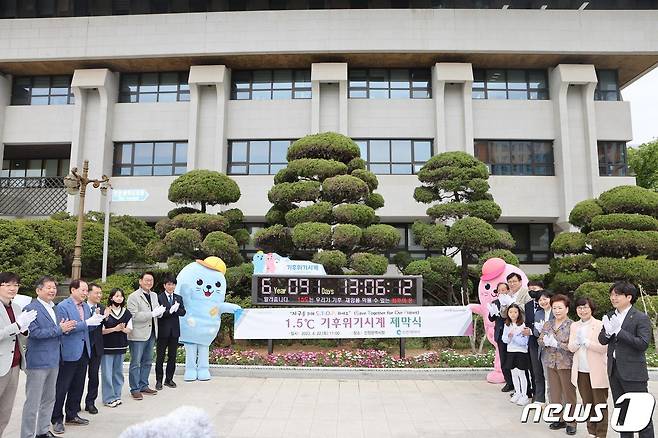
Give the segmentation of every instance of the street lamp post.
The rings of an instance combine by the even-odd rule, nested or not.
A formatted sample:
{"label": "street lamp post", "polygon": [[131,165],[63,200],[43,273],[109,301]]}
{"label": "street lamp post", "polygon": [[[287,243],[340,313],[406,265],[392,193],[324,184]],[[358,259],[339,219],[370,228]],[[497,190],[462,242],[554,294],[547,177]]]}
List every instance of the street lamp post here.
{"label": "street lamp post", "polygon": [[81,269],[82,235],[84,219],[84,205],[87,185],[91,183],[95,189],[101,187],[101,190],[105,190],[109,184],[109,178],[104,174],[101,179],[88,179],[88,172],[89,164],[88,160],[84,160],[83,164],[82,175],[78,174],[78,168],[72,168],[70,173],[64,179],[64,184],[69,195],[74,195],[79,194],[80,200],[78,210],[78,217],[72,269],[71,279],[74,280],[80,279],[81,275]]}

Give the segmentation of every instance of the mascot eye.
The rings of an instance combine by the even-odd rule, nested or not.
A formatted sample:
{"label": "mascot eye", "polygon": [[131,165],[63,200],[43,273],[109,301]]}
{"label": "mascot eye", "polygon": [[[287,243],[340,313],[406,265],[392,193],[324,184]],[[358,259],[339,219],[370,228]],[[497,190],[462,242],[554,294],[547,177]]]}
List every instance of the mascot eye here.
{"label": "mascot eye", "polygon": [[203,281],[202,279],[198,279],[196,283],[196,284],[200,286],[203,285]]}
{"label": "mascot eye", "polygon": [[217,288],[221,288],[221,282],[216,282],[215,285]]}
{"label": "mascot eye", "polygon": [[487,284],[484,286],[485,290],[489,290],[491,287],[491,285],[489,284]]}

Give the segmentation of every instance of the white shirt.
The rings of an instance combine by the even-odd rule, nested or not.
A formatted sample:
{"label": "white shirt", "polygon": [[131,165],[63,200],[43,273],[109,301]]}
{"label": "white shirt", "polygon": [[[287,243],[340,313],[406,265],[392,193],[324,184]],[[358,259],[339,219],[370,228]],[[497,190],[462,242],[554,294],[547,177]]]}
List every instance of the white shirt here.
{"label": "white shirt", "polygon": [[[578,350],[578,359],[579,357],[578,366],[578,372],[589,373],[590,369],[587,359],[587,349],[581,346]],[[592,320],[591,318],[587,321],[582,321],[582,326],[578,329],[584,331],[585,339],[589,338],[590,325]]]}
{"label": "white shirt", "polygon": [[54,307],[54,303],[50,303],[46,302],[40,298],[36,298],[46,309],[55,324],[57,325],[57,322],[55,314],[53,309]]}

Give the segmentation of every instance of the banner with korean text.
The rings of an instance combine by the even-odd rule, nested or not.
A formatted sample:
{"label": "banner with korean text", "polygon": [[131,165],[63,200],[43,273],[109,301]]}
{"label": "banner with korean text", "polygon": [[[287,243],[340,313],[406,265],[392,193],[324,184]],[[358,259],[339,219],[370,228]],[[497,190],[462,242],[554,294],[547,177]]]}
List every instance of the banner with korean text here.
{"label": "banner with korean text", "polygon": [[472,334],[472,313],[467,306],[428,306],[426,307],[361,307],[327,308],[249,308],[237,313],[234,329],[234,339],[298,339],[321,338],[380,338],[413,337],[466,336]]}

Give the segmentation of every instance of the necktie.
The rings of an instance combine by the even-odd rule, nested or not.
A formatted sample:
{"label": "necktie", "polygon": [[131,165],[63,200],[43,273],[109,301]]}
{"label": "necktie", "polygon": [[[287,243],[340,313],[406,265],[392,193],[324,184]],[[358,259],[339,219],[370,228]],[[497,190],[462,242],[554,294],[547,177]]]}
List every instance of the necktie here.
{"label": "necktie", "polygon": [[96,306],[94,304],[91,308],[91,313],[92,315],[95,314],[96,310]]}
{"label": "necktie", "polygon": [[168,295],[170,307],[173,303],[173,295]]}

